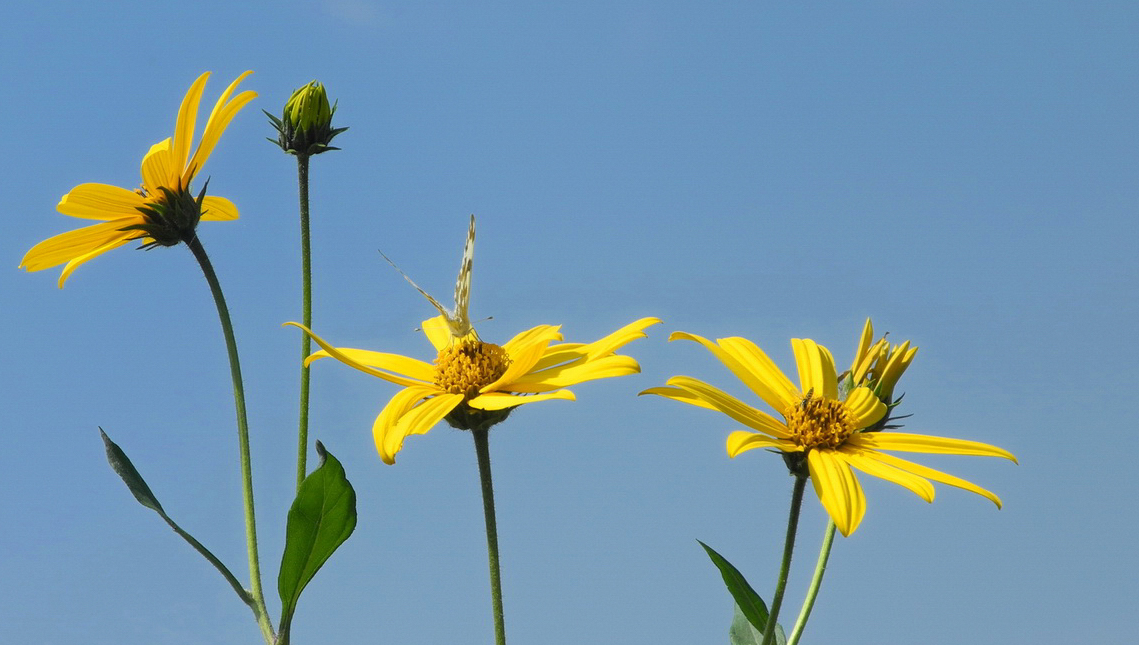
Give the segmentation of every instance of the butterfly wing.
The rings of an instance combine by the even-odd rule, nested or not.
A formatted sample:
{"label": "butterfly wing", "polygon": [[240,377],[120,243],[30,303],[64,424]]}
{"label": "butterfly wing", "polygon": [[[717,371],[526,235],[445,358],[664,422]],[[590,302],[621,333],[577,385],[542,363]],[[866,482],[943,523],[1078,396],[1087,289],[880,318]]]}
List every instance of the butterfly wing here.
{"label": "butterfly wing", "polygon": [[457,336],[464,336],[472,332],[472,327],[469,312],[469,306],[471,287],[471,279],[473,260],[473,251],[475,236],[475,216],[471,214],[469,228],[455,288],[455,307],[453,317],[448,317],[448,322],[452,328],[452,333]]}
{"label": "butterfly wing", "polygon": [[386,260],[421,294],[425,297],[446,320],[451,335],[456,338],[462,338],[473,332],[469,314],[470,289],[473,260],[473,249],[475,234],[475,219],[473,213],[470,218],[470,222],[458,277],[455,288],[455,307],[454,311],[448,309],[418,285],[389,258],[380,250],[381,255]]}

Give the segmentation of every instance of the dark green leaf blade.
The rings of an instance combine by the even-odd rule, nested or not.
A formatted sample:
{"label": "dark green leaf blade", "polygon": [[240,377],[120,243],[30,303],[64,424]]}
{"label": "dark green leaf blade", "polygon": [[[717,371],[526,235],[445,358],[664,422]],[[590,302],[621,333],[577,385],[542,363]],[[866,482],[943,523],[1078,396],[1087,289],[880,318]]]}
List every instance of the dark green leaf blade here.
{"label": "dark green leaf blade", "polygon": [[762,598],[758,595],[738,570],[722,556],[710,547],[698,540],[720,572],[727,588],[739,608],[750,623],[762,634],[766,628],[768,620],[768,609]]}
{"label": "dark green leaf blade", "polygon": [[113,470],[117,473],[140,504],[155,511],[165,518],[166,514],[153,493],[133,464],[118,445],[114,443],[100,426],[100,433],[106,449],[107,458]]}
{"label": "dark green leaf blade", "polygon": [[287,630],[301,592],[334,551],[352,534],[357,522],[355,492],[348,480],[340,463],[317,441],[316,448],[321,461],[320,466],[305,478],[288,513],[285,547],[278,580],[278,590],[282,603],[281,632]]}

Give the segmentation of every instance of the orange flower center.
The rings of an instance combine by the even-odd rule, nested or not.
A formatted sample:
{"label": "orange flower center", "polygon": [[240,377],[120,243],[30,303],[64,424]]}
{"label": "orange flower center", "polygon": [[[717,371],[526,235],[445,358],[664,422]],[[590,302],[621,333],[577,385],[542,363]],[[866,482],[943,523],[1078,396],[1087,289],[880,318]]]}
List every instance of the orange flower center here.
{"label": "orange flower center", "polygon": [[462,394],[468,399],[477,396],[480,389],[499,379],[506,371],[512,361],[504,349],[497,345],[472,339],[454,341],[450,346],[440,350],[435,361],[435,370],[434,383],[442,390],[452,394]]}
{"label": "orange flower center", "polygon": [[799,401],[789,406],[783,413],[792,436],[792,440],[805,449],[820,448],[836,448],[842,445],[857,428],[854,416],[841,401],[813,396],[810,392]]}

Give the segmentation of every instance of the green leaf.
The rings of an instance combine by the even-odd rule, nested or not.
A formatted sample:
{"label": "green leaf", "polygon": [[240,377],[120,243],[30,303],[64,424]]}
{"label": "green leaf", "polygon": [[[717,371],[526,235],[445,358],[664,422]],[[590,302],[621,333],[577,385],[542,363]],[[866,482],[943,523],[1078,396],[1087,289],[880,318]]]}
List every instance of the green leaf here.
{"label": "green leaf", "polygon": [[346,478],[342,465],[317,442],[316,448],[321,461],[321,465],[304,479],[288,514],[285,546],[278,579],[278,590],[282,603],[281,633],[287,632],[301,592],[334,551],[352,534],[357,522],[355,491]]}
{"label": "green leaf", "polygon": [[[762,635],[767,625],[769,613],[765,603],[736,568],[722,556],[710,547],[698,540],[720,572],[726,586],[736,603],[738,609],[752,626]],[[782,629],[776,625],[776,642],[781,645],[786,639],[782,637]]]}
{"label": "green leaf", "polygon": [[763,635],[748,620],[741,610],[737,603],[734,607],[733,620],[729,632],[729,639],[730,645],[760,645],[762,641]]}
{"label": "green leaf", "polygon": [[163,518],[167,517],[162,507],[151,490],[135,467],[119,446],[112,441],[100,426],[99,430],[106,449],[107,458],[113,470],[117,473],[140,504],[159,513]]}

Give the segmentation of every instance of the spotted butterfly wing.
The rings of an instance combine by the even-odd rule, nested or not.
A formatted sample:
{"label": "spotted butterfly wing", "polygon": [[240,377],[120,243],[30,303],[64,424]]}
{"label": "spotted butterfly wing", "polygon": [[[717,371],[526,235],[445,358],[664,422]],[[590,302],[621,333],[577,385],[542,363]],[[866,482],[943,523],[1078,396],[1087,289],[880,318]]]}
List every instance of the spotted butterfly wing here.
{"label": "spotted butterfly wing", "polygon": [[381,250],[381,255],[421,294],[435,307],[444,318],[453,337],[461,338],[473,332],[469,314],[469,307],[471,276],[473,261],[473,247],[475,235],[475,216],[471,214],[469,228],[455,289],[455,306],[454,311],[445,307],[418,285],[389,258]]}

